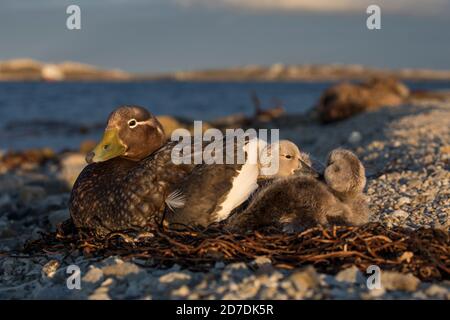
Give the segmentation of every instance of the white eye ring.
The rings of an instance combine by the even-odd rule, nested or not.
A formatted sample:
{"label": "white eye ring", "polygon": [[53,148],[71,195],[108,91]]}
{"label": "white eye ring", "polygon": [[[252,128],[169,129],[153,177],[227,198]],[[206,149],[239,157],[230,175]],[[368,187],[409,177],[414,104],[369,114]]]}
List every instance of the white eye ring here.
{"label": "white eye ring", "polygon": [[131,128],[135,128],[138,124],[138,122],[134,119],[132,119],[128,121],[128,126]]}

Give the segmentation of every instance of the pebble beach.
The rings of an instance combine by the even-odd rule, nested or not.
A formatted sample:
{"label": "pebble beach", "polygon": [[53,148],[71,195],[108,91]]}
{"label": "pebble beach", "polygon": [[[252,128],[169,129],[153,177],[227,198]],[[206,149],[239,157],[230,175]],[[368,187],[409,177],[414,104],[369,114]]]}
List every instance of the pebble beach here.
{"label": "pebble beach", "polygon": [[[249,263],[234,263],[226,265],[219,262],[207,273],[190,271],[175,264],[169,269],[157,269],[146,266],[146,261],[138,260],[125,261],[119,257],[87,258],[75,250],[70,256],[54,255],[27,256],[21,252],[25,241],[39,238],[41,232],[53,231],[58,224],[69,218],[67,205],[71,184],[85,164],[83,154],[74,151],[52,154],[49,150],[48,161],[16,163],[0,161],[0,260],[0,299],[450,299],[450,280],[431,283],[422,282],[414,275],[382,270],[382,289],[369,290],[366,285],[366,276],[354,266],[335,275],[321,274],[311,266],[294,270],[275,269],[267,257],[260,257]],[[302,150],[325,162],[327,153],[338,147],[352,149],[366,166],[367,182],[366,192],[370,200],[371,220],[383,223],[386,227],[403,226],[413,229],[424,227],[440,228],[448,232],[450,225],[450,99],[443,101],[421,99],[410,101],[404,105],[360,114],[343,121],[326,125],[301,120],[301,116],[291,115],[269,125],[280,128],[281,137],[295,141]],[[81,269],[81,289],[68,289],[66,268],[73,263]]]}

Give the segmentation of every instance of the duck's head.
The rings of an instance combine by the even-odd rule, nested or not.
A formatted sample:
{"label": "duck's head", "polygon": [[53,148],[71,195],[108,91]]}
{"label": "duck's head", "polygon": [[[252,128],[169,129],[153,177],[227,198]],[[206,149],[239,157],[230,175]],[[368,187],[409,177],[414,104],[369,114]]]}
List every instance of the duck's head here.
{"label": "duck's head", "polygon": [[136,106],[121,106],[110,114],[102,140],[86,157],[87,163],[102,162],[117,157],[123,157],[135,161],[141,160],[148,156],[161,147],[165,141],[165,136],[163,128],[159,122],[152,114],[142,107]]}
{"label": "duck's head", "polygon": [[[300,151],[296,144],[288,140],[281,140],[271,144],[266,147],[267,149],[265,152],[269,155],[276,155],[273,152],[274,148],[278,148],[278,168],[277,173],[273,174],[272,178],[277,177],[285,177],[290,176],[294,174],[300,174],[317,175],[316,171],[312,168],[310,159],[308,155]],[[264,176],[263,174],[263,178],[271,178],[268,176]]]}

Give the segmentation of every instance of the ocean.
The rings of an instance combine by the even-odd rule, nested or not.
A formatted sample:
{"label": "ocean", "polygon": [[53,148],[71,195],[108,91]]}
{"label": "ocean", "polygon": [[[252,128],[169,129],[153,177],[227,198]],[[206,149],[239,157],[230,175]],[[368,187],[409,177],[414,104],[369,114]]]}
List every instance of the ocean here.
{"label": "ocean", "polygon": [[[332,84],[331,82],[316,83],[304,82],[245,82],[239,83],[213,82],[209,83],[189,82],[128,82],[118,83],[98,82],[57,83],[35,82],[0,82],[0,150],[20,150],[30,148],[50,147],[56,150],[77,149],[82,141],[90,139],[99,139],[109,113],[118,106],[124,104],[135,104],[143,106],[156,115],[175,115],[197,120],[207,120],[235,113],[253,114],[253,106],[250,96],[253,91],[259,96],[263,108],[273,107],[280,101],[288,113],[303,113],[314,105],[324,90]],[[408,82],[408,86],[413,89],[450,90],[450,82],[438,81],[434,82]]]}

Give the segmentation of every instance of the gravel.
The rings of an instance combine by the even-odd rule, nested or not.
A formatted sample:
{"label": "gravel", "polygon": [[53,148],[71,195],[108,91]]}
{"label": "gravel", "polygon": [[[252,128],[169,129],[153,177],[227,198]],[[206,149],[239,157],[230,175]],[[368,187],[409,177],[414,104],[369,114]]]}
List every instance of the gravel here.
{"label": "gravel", "polygon": [[[334,275],[320,274],[311,266],[290,271],[274,268],[269,258],[261,256],[249,263],[226,264],[219,262],[207,273],[189,271],[176,265],[167,270],[144,267],[145,261],[136,260],[124,261],[120,257],[98,258],[86,258],[76,252],[67,257],[55,254],[44,256],[28,257],[19,253],[26,240],[39,237],[39,232],[53,230],[57,224],[67,218],[68,187],[82,166],[83,156],[74,155],[63,158],[62,167],[48,166],[39,170],[7,171],[0,175],[0,299],[254,299],[450,299],[450,281],[423,283],[413,275],[381,270],[381,288],[370,290],[366,283],[367,274],[352,266]],[[359,115],[343,122],[322,126],[316,124],[286,125],[281,137],[295,140],[301,148],[324,162],[328,152],[337,147],[349,148],[356,152],[366,166],[368,178],[366,192],[369,196],[373,221],[379,221],[388,226],[400,225],[415,229],[421,227],[439,227],[448,231],[450,208],[449,168],[450,156],[450,102],[428,102],[420,101],[407,106],[383,109],[378,111]],[[72,264],[80,269],[81,289],[69,289],[67,283],[72,279],[68,269]]]}

